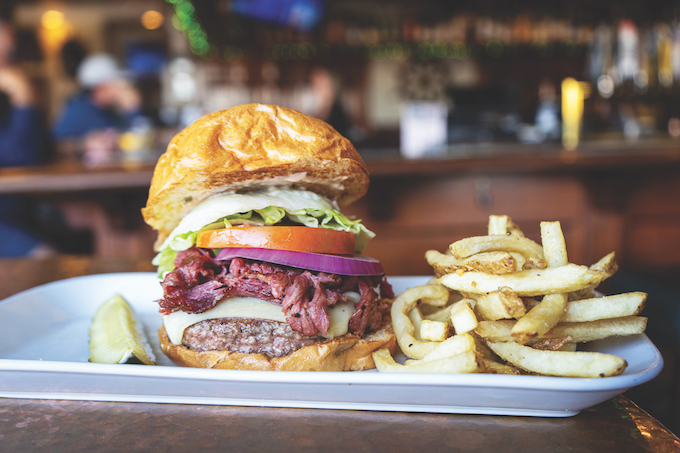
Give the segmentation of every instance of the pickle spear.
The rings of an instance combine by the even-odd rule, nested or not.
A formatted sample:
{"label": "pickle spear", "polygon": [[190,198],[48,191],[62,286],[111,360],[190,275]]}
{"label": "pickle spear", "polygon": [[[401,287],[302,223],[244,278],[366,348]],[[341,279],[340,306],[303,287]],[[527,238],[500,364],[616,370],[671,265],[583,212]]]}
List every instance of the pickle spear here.
{"label": "pickle spear", "polygon": [[155,365],[155,357],[140,323],[136,319],[135,314],[128,302],[121,295],[116,294],[105,302],[97,311],[90,327],[90,362],[105,363],[141,363],[149,365]]}

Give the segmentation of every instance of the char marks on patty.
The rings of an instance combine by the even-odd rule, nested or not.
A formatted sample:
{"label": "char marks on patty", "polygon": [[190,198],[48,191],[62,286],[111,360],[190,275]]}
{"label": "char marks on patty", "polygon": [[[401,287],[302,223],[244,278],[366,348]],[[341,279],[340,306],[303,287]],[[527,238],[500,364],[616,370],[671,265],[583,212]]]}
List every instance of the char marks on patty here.
{"label": "char marks on patty", "polygon": [[281,357],[291,354],[297,350],[315,343],[326,341],[323,336],[306,336],[293,330],[289,324],[270,320],[233,318],[220,318],[201,321],[185,329],[182,342],[184,346],[195,351],[226,350],[248,354],[263,354],[269,357]]}

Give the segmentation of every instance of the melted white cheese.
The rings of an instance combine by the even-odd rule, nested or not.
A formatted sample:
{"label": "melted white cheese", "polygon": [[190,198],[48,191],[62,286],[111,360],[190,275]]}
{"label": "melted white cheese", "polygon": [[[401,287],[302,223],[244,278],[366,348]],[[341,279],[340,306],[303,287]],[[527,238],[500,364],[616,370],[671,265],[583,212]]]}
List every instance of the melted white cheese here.
{"label": "melted white cheese", "polygon": [[[181,344],[183,335],[186,328],[198,322],[211,319],[228,318],[262,319],[282,322],[286,322],[286,318],[280,306],[260,299],[249,297],[228,297],[217,303],[215,307],[203,313],[193,314],[180,311],[162,316],[165,328],[169,338],[173,344]],[[330,323],[329,332],[323,336],[330,339],[347,334],[349,320],[355,309],[355,303],[359,301],[360,294],[352,292],[346,293],[349,300],[345,303],[340,303],[326,309],[329,316]]]}

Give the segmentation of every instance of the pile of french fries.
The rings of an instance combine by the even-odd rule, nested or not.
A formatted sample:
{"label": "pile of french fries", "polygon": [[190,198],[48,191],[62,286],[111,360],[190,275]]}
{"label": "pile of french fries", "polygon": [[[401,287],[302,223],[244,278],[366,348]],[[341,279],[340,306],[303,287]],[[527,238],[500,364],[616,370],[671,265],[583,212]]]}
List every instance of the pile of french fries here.
{"label": "pile of french fries", "polygon": [[589,267],[569,263],[563,234],[559,222],[541,222],[541,245],[528,239],[508,216],[490,216],[487,235],[463,239],[451,244],[447,253],[430,250],[425,256],[436,277],[426,285],[409,288],[395,299],[391,311],[393,326],[401,350],[408,359],[403,364],[397,363],[387,349],[374,352],[377,370],[385,372],[413,372],[531,374],[570,377],[604,377],[622,374],[628,364],[622,358],[606,353],[577,351],[577,344],[617,336],[640,334],[645,331],[647,319],[638,315],[643,309],[648,294],[637,292],[599,297],[594,293],[595,287],[618,270],[613,252]]}

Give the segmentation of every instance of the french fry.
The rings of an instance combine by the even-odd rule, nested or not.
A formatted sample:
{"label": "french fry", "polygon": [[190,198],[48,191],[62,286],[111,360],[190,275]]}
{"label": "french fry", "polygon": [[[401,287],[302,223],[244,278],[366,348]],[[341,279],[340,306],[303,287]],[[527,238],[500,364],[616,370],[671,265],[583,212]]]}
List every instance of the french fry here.
{"label": "french fry", "polygon": [[507,235],[511,234],[517,236],[524,237],[524,233],[522,231],[517,225],[513,223],[510,217],[506,215],[490,215],[488,225],[488,235]]}
{"label": "french fry", "polygon": [[[622,336],[640,334],[646,329],[647,317],[629,316],[620,318],[604,319],[590,322],[560,323],[544,335],[536,338],[536,340],[572,336],[572,342],[585,342],[599,340],[614,336]],[[501,320],[499,321],[480,321],[475,331],[479,336],[487,340],[499,342],[515,342],[516,338],[510,334],[516,321],[510,320]]]}
{"label": "french fry", "polygon": [[516,322],[515,320],[500,320],[496,321],[479,321],[477,328],[475,329],[475,333],[479,335],[482,339],[499,342],[514,342],[517,340],[511,335],[511,331]]}
{"label": "french fry", "polygon": [[440,285],[422,285],[407,289],[396,298],[391,307],[391,312],[393,327],[397,341],[403,353],[410,358],[420,359],[426,354],[436,348],[438,343],[434,342],[421,341],[415,338],[415,328],[408,315],[416,306],[419,300],[426,302],[431,305],[439,306],[443,306],[447,304],[449,297],[449,293],[446,288]]}
{"label": "french fry", "polygon": [[540,304],[535,307],[524,316],[519,319],[513,327],[511,333],[517,340],[521,344],[525,344],[535,338],[544,334],[553,328],[560,320],[563,317],[567,300],[566,294],[552,294],[545,296]]}
{"label": "french fry", "polygon": [[418,340],[422,340],[420,333],[421,326],[423,318],[422,313],[419,307],[415,307],[409,312],[408,316],[414,327],[414,337]]}
{"label": "french fry", "polygon": [[487,346],[486,342],[473,331],[472,335],[475,340],[475,350],[481,355],[486,373],[497,374],[512,374],[517,375],[521,373],[518,368],[501,362],[498,356]]}
{"label": "french fry", "polygon": [[645,331],[647,323],[647,318],[638,316],[628,316],[609,319],[604,319],[588,322],[564,323],[559,324],[545,335],[546,338],[562,337],[567,335],[572,336],[574,342],[585,342],[598,340],[614,336],[623,336],[640,334]]}
{"label": "french fry", "polygon": [[647,294],[642,292],[633,292],[622,294],[570,301],[567,303],[565,313],[561,321],[564,322],[582,322],[637,315],[641,312],[645,305]]}
{"label": "french fry", "polygon": [[569,300],[577,300],[586,298],[590,298],[594,296],[593,292],[598,285],[604,280],[611,277],[618,269],[618,265],[615,258],[615,253],[611,252],[596,263],[590,266],[590,270],[601,272],[602,276],[600,280],[582,289],[569,293]]}
{"label": "french fry", "polygon": [[425,362],[439,359],[455,355],[463,352],[476,350],[476,343],[473,337],[468,333],[452,336],[443,341],[434,349],[423,357],[421,360]]}
{"label": "french fry", "polygon": [[611,252],[595,263],[591,267],[591,269],[601,271],[605,273],[604,277],[605,279],[610,277],[616,273],[618,269],[618,265],[615,258],[615,252]]}
{"label": "french fry", "polygon": [[[526,344],[534,338],[544,334],[557,324],[564,314],[568,296],[566,292],[562,294],[550,294],[545,296],[540,304],[533,308],[515,324],[511,333],[520,344]],[[568,261],[565,241],[559,222],[540,222],[541,236],[544,252],[544,256],[549,268],[557,268],[567,265]]]}
{"label": "french fry", "polygon": [[558,350],[563,351],[575,352],[577,349],[577,343],[569,342],[568,343],[564,343]]}
{"label": "french fry", "polygon": [[526,257],[537,256],[543,258],[543,248],[535,242],[527,238],[513,235],[490,235],[486,236],[479,236],[466,238],[455,242],[450,245],[450,250],[453,256],[460,258],[465,258],[481,252],[499,251],[516,252],[521,254]]}
{"label": "french fry", "polygon": [[603,377],[621,374],[627,365],[624,359],[608,354],[577,351],[577,344],[617,336],[641,334],[646,329],[647,318],[637,316],[645,306],[646,294],[637,292],[595,298],[594,289],[617,270],[615,255],[611,253],[589,267],[569,263],[564,236],[559,222],[541,222],[541,244],[529,240],[509,216],[489,216],[488,235],[467,238],[452,243],[446,254],[430,249],[424,256],[433,269],[435,277],[427,285],[409,289],[397,297],[392,306],[393,327],[399,346],[408,358],[403,365],[396,363],[387,349],[372,353],[379,371],[400,372],[481,372],[499,374],[536,374],[571,377]]}
{"label": "french fry", "polygon": [[541,234],[541,239],[544,257],[549,267],[557,267],[566,265],[568,262],[566,246],[565,240],[559,222],[540,222]]}
{"label": "french fry", "polygon": [[421,325],[420,332],[420,336],[423,340],[430,341],[443,342],[448,336],[450,325],[449,327],[448,323],[437,321],[432,321],[427,319],[423,319]]}
{"label": "french fry", "polygon": [[378,371],[383,372],[424,373],[471,373],[483,370],[483,362],[480,356],[474,351],[468,351],[452,356],[426,362],[421,360],[412,361],[407,365],[402,365],[395,362],[388,349],[384,348],[372,353]]}
{"label": "french fry", "polygon": [[488,320],[509,319],[522,317],[526,312],[525,306],[521,298],[514,293],[510,288],[504,287],[498,290],[480,296],[477,301],[474,308],[475,313],[479,319]]}
{"label": "french fry", "polygon": [[526,311],[529,311],[540,304],[541,301],[534,298],[528,297],[523,297],[522,300],[525,306]]}
{"label": "french fry", "polygon": [[452,305],[450,311],[450,319],[455,332],[458,335],[474,330],[477,326],[478,322],[470,303],[468,299],[464,299]]}
{"label": "french fry", "polygon": [[477,272],[452,273],[439,278],[439,282],[450,289],[477,294],[482,294],[494,291],[502,287],[508,287],[521,297],[564,293],[578,290],[602,279],[602,272],[589,270],[589,267],[571,264],[554,268],[523,270],[512,274],[494,275]]}
{"label": "french fry", "polygon": [[626,361],[614,355],[592,352],[543,351],[534,349],[514,343],[506,343],[488,342],[488,346],[503,359],[527,371],[545,375],[571,377],[579,377],[590,378],[620,375],[627,366]]}
{"label": "french fry", "polygon": [[483,359],[484,368],[486,373],[493,374],[516,375],[521,374],[519,369],[514,366],[487,359]]}
{"label": "french fry", "polygon": [[435,321],[447,323],[450,321],[450,305],[440,309],[432,312],[424,316],[423,318],[431,321]]}

